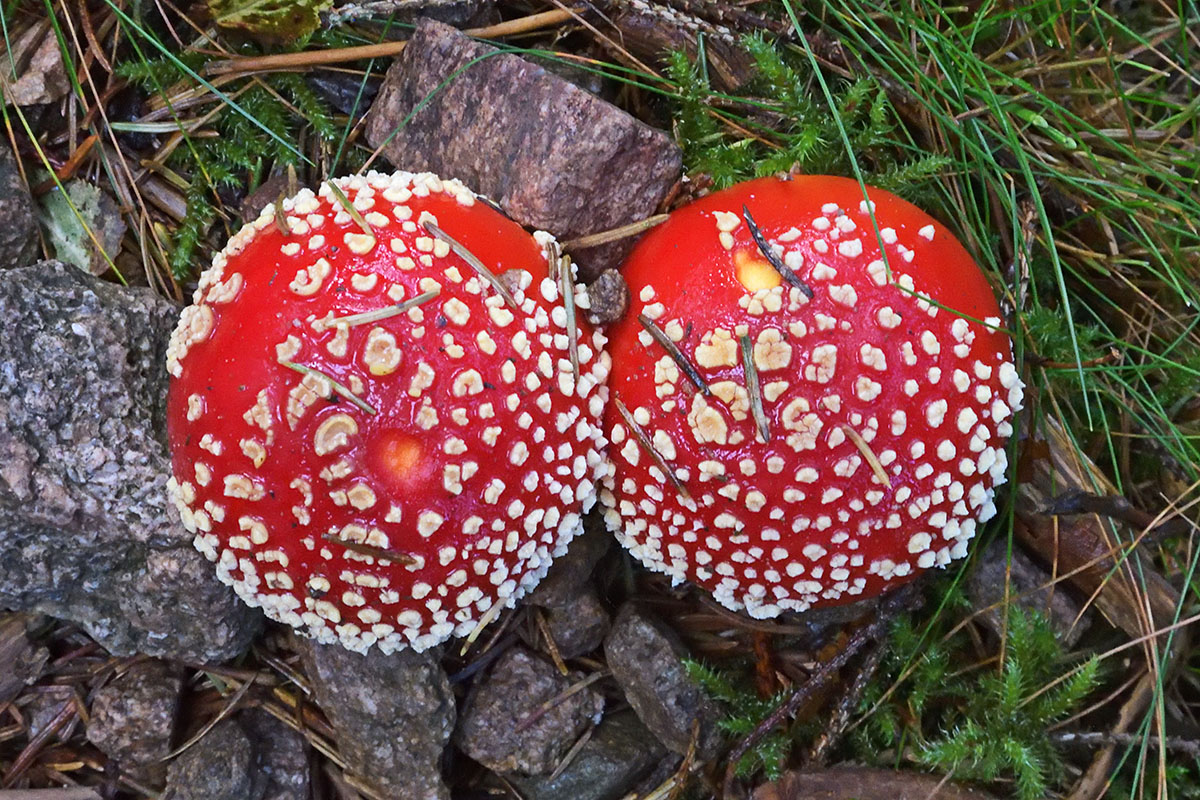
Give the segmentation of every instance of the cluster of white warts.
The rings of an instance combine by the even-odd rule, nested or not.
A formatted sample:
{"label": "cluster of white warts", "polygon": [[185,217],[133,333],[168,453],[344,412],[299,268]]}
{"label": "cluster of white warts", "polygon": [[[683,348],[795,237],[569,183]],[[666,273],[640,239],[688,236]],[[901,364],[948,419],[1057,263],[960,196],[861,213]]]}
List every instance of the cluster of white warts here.
{"label": "cluster of white warts", "polygon": [[[993,488],[1006,480],[1007,460],[1004,444],[1012,433],[1011,416],[1021,407],[1023,388],[1013,363],[989,348],[978,359],[971,356],[977,325],[929,303],[917,293],[912,277],[902,271],[922,242],[901,243],[894,228],[879,230],[892,264],[866,259],[857,222],[835,204],[826,204],[806,230],[794,228],[776,237],[775,254],[816,291],[813,299],[787,284],[744,294],[740,304],[759,324],[691,331],[685,341],[686,319],[671,316],[649,285],[639,295],[640,312],[653,321],[707,374],[727,372],[729,377],[709,382],[712,399],[691,391],[673,359],[643,330],[638,338],[653,362],[657,409],[641,406],[631,409],[638,433],[618,422],[610,436],[611,471],[600,494],[609,529],[648,568],[705,585],[724,606],[762,618],[865,592],[869,580],[887,582],[964,556],[977,524],[994,517]],[[737,341],[750,335],[766,414],[779,422],[771,450],[757,437]],[[902,389],[921,414],[874,408],[888,370],[909,372]],[[856,332],[845,312],[856,309],[863,275],[838,274],[861,268],[886,301],[871,300],[865,328]],[[894,539],[902,529],[908,540],[883,550],[907,549],[908,559],[875,558],[865,565],[862,550],[870,538]],[[714,233],[727,251],[743,218],[732,212],[716,212]],[[756,458],[716,460],[748,440],[758,440]],[[692,494],[678,493],[658,464],[663,462]],[[810,541],[799,555],[781,543],[799,535]],[[648,437],[658,458],[647,458],[638,439]],[[702,452],[710,454],[695,471],[683,465]],[[819,259],[836,249],[838,270]],[[933,225],[918,230],[919,239],[933,241]],[[1001,320],[990,318],[983,326],[998,329]],[[715,518],[716,530],[706,530],[704,519]],[[860,219],[874,210],[863,201]]]}

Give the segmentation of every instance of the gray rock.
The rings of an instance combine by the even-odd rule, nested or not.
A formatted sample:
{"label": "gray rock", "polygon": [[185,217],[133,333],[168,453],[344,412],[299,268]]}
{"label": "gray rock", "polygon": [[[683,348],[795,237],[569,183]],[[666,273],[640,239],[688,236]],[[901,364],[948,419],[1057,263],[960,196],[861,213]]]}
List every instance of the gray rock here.
{"label": "gray rock", "polygon": [[[512,54],[494,56],[496,49],[443,24],[422,19],[401,56],[390,69],[367,119],[366,140],[399,167],[412,171],[427,170],[460,180],[498,203],[505,212],[522,224],[544,229],[565,240],[629,223],[652,215],[681,173],[681,153],[670,137],[539,66]],[[615,265],[634,243],[628,240],[574,253],[586,278]]]}
{"label": "gray rock", "polygon": [[0,267],[27,265],[34,259],[37,248],[37,230],[32,201],[19,171],[16,160],[6,143],[0,143],[0,219],[3,223],[0,227]]}
{"label": "gray rock", "polygon": [[14,614],[0,614],[0,709],[12,701],[25,687],[38,679],[49,656],[49,651],[29,638],[28,631],[38,618],[36,615]]}
{"label": "gray rock", "polygon": [[513,775],[508,778],[526,800],[616,800],[626,795],[666,754],[664,748],[632,711],[626,710],[607,717],[596,727],[591,736],[565,769],[557,777],[533,777]]}
{"label": "gray rock", "polygon": [[241,726],[234,719],[225,719],[217,724],[197,742],[187,749],[169,765],[166,794],[174,800],[261,800],[265,789],[264,775],[258,768],[254,746]]}
{"label": "gray rock", "polygon": [[440,775],[440,759],[454,727],[455,701],[448,680],[439,663],[437,652],[414,653],[408,649],[386,656],[373,649],[366,657],[333,645],[321,645],[305,639],[299,645],[318,703],[337,731],[339,749],[350,771],[377,789],[382,796],[416,800],[446,800],[450,795]]}
{"label": "gray rock", "polygon": [[[36,738],[55,725],[55,721],[63,711],[65,706],[73,705],[75,701],[75,691],[71,686],[53,685],[36,686],[24,699],[27,703],[22,710],[28,720],[28,735],[30,739]],[[62,742],[70,739],[77,718],[72,714],[66,724],[55,731]]]}
{"label": "gray rock", "polygon": [[571,602],[590,588],[589,580],[597,564],[613,545],[613,537],[606,527],[601,514],[594,512],[584,517],[584,532],[573,540],[567,553],[556,559],[545,577],[527,597],[525,602],[548,608],[560,607]]}
{"label": "gray rock", "polygon": [[[544,579],[527,598],[525,602],[545,609],[547,626],[562,659],[570,659],[588,653],[600,645],[609,628],[609,615],[597,595],[591,576],[598,562],[610,550],[613,540],[598,512],[584,518],[584,533],[575,539],[567,553],[555,561]],[[534,636],[527,643],[533,643]]]}
{"label": "gray rock", "polygon": [[587,320],[594,325],[606,325],[614,323],[624,317],[630,305],[630,293],[628,284],[620,272],[614,269],[609,269],[601,273],[588,287],[589,308],[587,312]]}
{"label": "gray rock", "polygon": [[609,616],[594,588],[589,584],[583,584],[580,593],[563,603],[546,609],[546,626],[562,659],[571,659],[588,653],[599,647],[610,627]]}
{"label": "gray rock", "polygon": [[147,290],[126,289],[97,280],[61,262],[47,262],[0,272],[0,607],[38,611],[77,622],[110,651],[119,654],[143,653],[198,662],[225,660],[244,650],[260,626],[260,615],[241,604],[194,547],[167,498],[168,457],[163,434],[166,376],[163,353],[177,310]]}
{"label": "gray rock", "polygon": [[626,603],[618,613],[605,644],[606,659],[613,676],[621,686],[627,699],[642,721],[668,749],[681,754],[686,753],[692,738],[693,721],[699,721],[698,753],[703,760],[714,756],[722,743],[714,722],[720,718],[720,709],[687,674],[683,664],[684,647],[674,632],[632,603]]}
{"label": "gray rock", "polygon": [[[603,698],[589,686],[564,698],[560,697],[572,684],[581,679],[579,674],[564,676],[552,665],[522,647],[514,647],[500,658],[487,676],[476,685],[469,698],[456,735],[456,742],[465,753],[478,762],[500,773],[516,772],[533,775],[553,772],[570,748],[603,711]],[[542,708],[547,701],[556,701],[548,708]]]}
{"label": "gray rock", "polygon": [[121,769],[152,785],[160,785],[166,770],[165,759],[171,751],[172,739],[182,686],[182,676],[178,669],[156,660],[145,660],[137,663],[95,693],[86,730],[88,740],[120,765]]}
{"label": "gray rock", "polygon": [[238,720],[256,748],[259,760],[259,767],[265,777],[265,790],[262,800],[309,800],[311,793],[311,777],[307,742],[302,735],[267,712],[256,708],[247,710],[238,715]]}

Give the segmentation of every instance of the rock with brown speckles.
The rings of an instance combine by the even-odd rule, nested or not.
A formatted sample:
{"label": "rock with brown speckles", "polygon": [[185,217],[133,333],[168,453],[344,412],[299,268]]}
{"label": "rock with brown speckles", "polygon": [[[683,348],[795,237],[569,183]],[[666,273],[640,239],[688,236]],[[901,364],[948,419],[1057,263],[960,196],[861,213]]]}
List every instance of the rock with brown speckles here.
{"label": "rock with brown speckles", "polygon": [[[681,173],[681,153],[669,135],[639,122],[630,115],[538,65],[514,55],[492,56],[496,48],[473,40],[450,26],[422,19],[404,51],[391,68],[367,119],[366,140],[399,167],[411,171],[427,170],[458,179],[492,199],[517,222],[551,232],[563,240],[611,229],[652,215]],[[586,278],[616,265],[634,242],[627,240],[574,253]]]}
{"label": "rock with brown speckles", "polygon": [[627,795],[668,754],[632,711],[627,709],[605,717],[566,768],[559,775],[534,777],[511,775],[508,779],[526,800],[617,800]]}
{"label": "rock with brown speckles", "polygon": [[298,732],[267,712],[259,708],[250,708],[238,715],[238,720],[256,747],[259,759],[259,766],[266,778],[266,787],[262,800],[309,800],[311,793],[311,782],[308,745],[304,737]]}
{"label": "rock with brown speckles", "polygon": [[259,767],[257,752],[245,729],[235,719],[225,719],[212,728],[197,742],[187,749],[169,765],[166,796],[179,800],[262,800],[266,786],[266,777]]}
{"label": "rock with brown speckles", "polygon": [[441,755],[451,735],[456,714],[454,697],[435,650],[416,653],[408,649],[385,656],[373,649],[366,657],[336,645],[322,645],[304,638],[298,641],[318,703],[338,733],[338,746],[350,772],[375,787],[382,796],[419,800],[447,800],[449,793],[440,776]]}
{"label": "rock with brown speckles", "polygon": [[143,653],[198,662],[225,660],[244,650],[260,626],[260,614],[242,605],[231,590],[221,585],[182,527],[164,489],[169,471],[162,430],[166,379],[164,352],[177,309],[148,290],[127,289],[92,278],[61,262],[45,262],[0,273],[0,607],[36,611],[75,621],[111,652],[121,654]]}
{"label": "rock with brown speckles", "polygon": [[163,761],[171,751],[172,739],[182,686],[182,676],[179,669],[157,660],[146,660],[138,663],[96,692],[86,730],[88,740],[116,762],[123,771],[152,786],[161,784],[167,766]]}
{"label": "rock with brown speckles", "polygon": [[588,286],[589,304],[587,318],[590,323],[596,325],[607,325],[618,321],[627,313],[630,303],[630,291],[627,283],[618,270],[610,269],[603,272]]}
{"label": "rock with brown speckles", "polygon": [[703,760],[712,757],[720,747],[720,736],[714,724],[721,714],[719,708],[688,675],[683,665],[684,647],[674,632],[632,603],[627,603],[619,611],[605,644],[606,662],[629,702],[643,722],[667,748],[678,753],[686,753],[692,738],[693,722],[699,722],[698,753]]}
{"label": "rock with brown speckles", "polygon": [[514,647],[500,658],[488,675],[478,683],[468,700],[455,742],[473,759],[498,772],[534,775],[551,773],[582,734],[599,718],[603,708],[603,697],[589,686],[566,697],[563,693],[583,676],[577,674],[563,675],[551,664],[521,647]]}

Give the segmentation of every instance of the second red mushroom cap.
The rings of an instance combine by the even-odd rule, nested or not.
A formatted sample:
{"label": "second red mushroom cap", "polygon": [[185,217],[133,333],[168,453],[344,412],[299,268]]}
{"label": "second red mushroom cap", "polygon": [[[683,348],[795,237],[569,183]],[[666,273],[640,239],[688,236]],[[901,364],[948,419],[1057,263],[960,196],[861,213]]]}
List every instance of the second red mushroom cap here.
{"label": "second red mushroom cap", "polygon": [[994,516],[993,489],[1005,480],[1012,414],[1021,406],[1022,389],[996,301],[982,273],[952,234],[924,212],[889,193],[842,178],[797,176],[750,181],[686,206],[642,239],[623,269],[634,299],[629,315],[609,331],[614,359],[607,416],[611,469],[603,494],[610,529],[647,567],[708,588],[723,605],[761,617],[874,595],[925,570],[964,556],[978,522]]}

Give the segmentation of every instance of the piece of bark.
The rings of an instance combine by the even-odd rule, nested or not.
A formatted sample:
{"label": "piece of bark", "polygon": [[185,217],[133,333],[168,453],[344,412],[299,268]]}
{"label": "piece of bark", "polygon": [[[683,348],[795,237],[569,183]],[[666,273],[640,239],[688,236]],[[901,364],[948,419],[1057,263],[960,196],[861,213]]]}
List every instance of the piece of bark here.
{"label": "piece of bark", "polygon": [[915,772],[859,767],[837,767],[821,770],[788,772],[778,780],[761,786],[751,795],[751,800],[950,800],[993,800],[993,795],[948,781],[941,776]]}
{"label": "piece of bark", "polygon": [[710,22],[665,5],[642,2],[619,3],[611,19],[615,30],[612,38],[640,58],[656,61],[669,52],[683,50],[692,62],[700,57],[699,37],[704,37],[704,49],[708,70],[718,90],[733,91],[747,84],[755,73],[752,58],[737,44],[737,34],[724,25]]}
{"label": "piece of bark", "polygon": [[[1045,417],[1036,429],[1043,455],[1028,459],[1027,467],[1033,473],[1020,483],[1016,533],[1029,549],[1056,566],[1058,575],[1070,575],[1070,582],[1087,596],[1095,595],[1094,606],[1114,625],[1135,639],[1149,634],[1148,623],[1160,628],[1171,623],[1179,602],[1178,592],[1135,550],[1117,563],[1129,540],[1129,536],[1119,537],[1112,521],[1094,514],[1086,514],[1055,517],[1043,511],[1051,506],[1054,497],[1071,490],[1117,493],[1098,468],[1072,445],[1060,424]],[[1151,621],[1146,619],[1147,600],[1152,616]],[[1181,630],[1176,643],[1186,639]]]}
{"label": "piece of bark", "polygon": [[[535,64],[473,40],[449,26],[423,19],[400,57],[391,68],[367,119],[366,140],[399,168],[412,171],[429,170],[447,178],[456,178],[494,201],[518,223],[546,230],[563,240],[607,230],[645,218],[657,208],[681,173],[681,153],[670,137]],[[615,265],[634,243],[630,239],[572,253],[585,280]]]}
{"label": "piece of bark", "polygon": [[1055,582],[1053,574],[1030,556],[1020,546],[1014,545],[1009,558],[1007,541],[998,538],[982,553],[969,577],[967,590],[975,606],[986,610],[979,618],[998,637],[1004,636],[1007,625],[1003,606],[1006,596],[1024,610],[1045,614],[1059,639],[1069,648],[1073,647],[1091,623],[1091,617],[1076,599],[1071,587]]}
{"label": "piece of bark", "polygon": [[[47,20],[31,26],[5,48],[0,59],[0,88],[3,92],[5,104],[23,107],[56,102],[68,94],[71,88],[58,38],[51,22]],[[10,40],[6,32],[6,43]]]}

